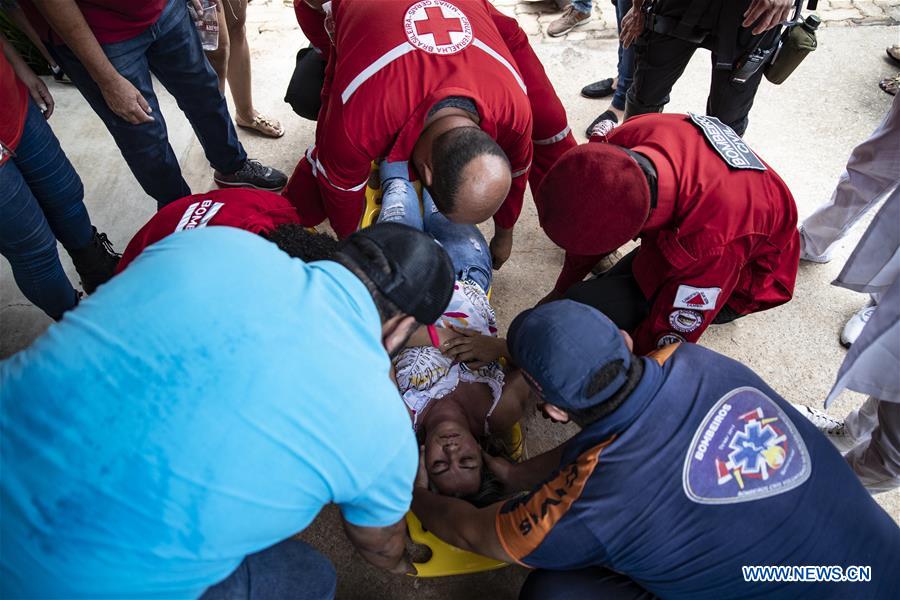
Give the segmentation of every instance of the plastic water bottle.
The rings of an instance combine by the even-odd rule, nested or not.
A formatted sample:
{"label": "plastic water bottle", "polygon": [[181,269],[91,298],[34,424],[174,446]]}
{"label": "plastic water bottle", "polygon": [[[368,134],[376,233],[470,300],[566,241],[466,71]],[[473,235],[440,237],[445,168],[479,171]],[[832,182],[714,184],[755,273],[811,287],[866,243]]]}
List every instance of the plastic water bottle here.
{"label": "plastic water bottle", "polygon": [[218,48],[219,30],[219,25],[217,17],[217,0],[200,0],[202,10],[200,14],[197,13],[193,2],[188,2],[189,13],[200,36],[202,45],[204,51],[213,51]]}

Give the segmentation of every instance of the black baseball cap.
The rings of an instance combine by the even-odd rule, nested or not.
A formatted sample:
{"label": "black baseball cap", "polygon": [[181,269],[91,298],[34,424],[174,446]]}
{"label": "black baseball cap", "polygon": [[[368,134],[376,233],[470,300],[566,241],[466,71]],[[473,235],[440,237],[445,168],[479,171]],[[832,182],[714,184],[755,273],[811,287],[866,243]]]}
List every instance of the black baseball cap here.
{"label": "black baseball cap", "polygon": [[450,302],[455,281],[455,274],[452,263],[445,249],[430,236],[422,231],[406,225],[388,222],[375,224],[352,234],[343,241],[338,249],[338,253],[350,258],[373,283],[379,292],[394,303],[403,313],[414,316],[420,324],[432,324],[440,317]]}
{"label": "black baseball cap", "polygon": [[[566,410],[582,410],[596,405],[608,399],[625,384],[632,357],[618,327],[599,310],[571,300],[562,300],[548,303],[522,313],[515,318],[508,331],[508,344],[513,360],[545,402]],[[602,370],[609,374],[608,383],[601,388],[596,387],[593,376]]]}

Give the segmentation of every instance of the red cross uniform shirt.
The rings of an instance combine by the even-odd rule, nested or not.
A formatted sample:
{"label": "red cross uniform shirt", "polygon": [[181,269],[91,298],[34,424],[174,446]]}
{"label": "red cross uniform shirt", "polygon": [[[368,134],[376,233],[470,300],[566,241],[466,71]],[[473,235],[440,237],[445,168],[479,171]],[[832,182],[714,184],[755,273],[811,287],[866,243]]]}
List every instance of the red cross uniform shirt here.
{"label": "red cross uniform shirt", "polygon": [[168,204],[153,216],[137,233],[128,244],[117,267],[117,273],[126,268],[145,248],[178,231],[188,231],[209,226],[228,226],[246,230],[257,234],[269,231],[284,223],[299,223],[299,218],[293,206],[281,196],[270,192],[241,188],[215,190],[189,196]]}
{"label": "red cross uniform shirt", "polygon": [[[533,187],[562,152],[575,145],[562,106],[533,50],[515,20],[501,14],[486,0],[439,0],[378,2],[346,0],[332,0],[330,16],[324,19],[302,3],[296,4],[298,19],[309,37],[322,44],[324,29],[334,44],[323,54],[329,57],[315,144],[306,151],[283,194],[297,205],[305,225],[316,225],[327,217],[341,238],[358,228],[364,204],[365,188],[373,160],[408,161],[430,109],[439,101],[450,96],[470,97],[477,108],[480,127],[498,142],[510,161],[514,179],[509,194],[494,218],[499,227],[512,228],[521,210],[528,175]],[[535,159],[531,174],[533,147]]]}
{"label": "red cross uniform shirt", "polygon": [[[650,315],[632,332],[637,353],[645,353],[670,343],[696,341],[725,305],[740,316],[774,307],[791,300],[799,261],[799,240],[796,204],[788,187],[770,167],[753,155],[766,170],[732,168],[723,160],[687,114],[639,115],[617,128],[605,139],[592,138],[593,143],[609,142],[648,156],[658,171],[658,207],[651,212],[651,224],[656,210],[672,212],[662,225],[642,231],[640,249],[633,263],[633,273],[644,295],[652,304]],[[556,288],[562,291],[584,277],[596,260],[568,255]]]}

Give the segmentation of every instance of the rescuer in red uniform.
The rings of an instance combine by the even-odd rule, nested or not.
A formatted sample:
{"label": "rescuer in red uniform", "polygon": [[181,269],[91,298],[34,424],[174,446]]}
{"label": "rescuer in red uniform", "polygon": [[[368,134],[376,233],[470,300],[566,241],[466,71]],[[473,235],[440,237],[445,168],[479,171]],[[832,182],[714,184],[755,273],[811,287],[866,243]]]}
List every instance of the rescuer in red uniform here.
{"label": "rescuer in red uniform", "polygon": [[330,258],[337,246],[337,241],[326,234],[311,232],[299,224],[300,220],[295,208],[282,196],[270,192],[241,188],[214,189],[206,193],[188,196],[170,203],[157,212],[135,235],[129,243],[116,267],[116,273],[121,272],[147,247],[176,232],[197,229],[209,226],[228,226],[246,230],[260,235],[270,240],[290,255],[308,262]]}
{"label": "rescuer in red uniform", "polygon": [[295,4],[301,27],[328,60],[314,147],[307,149],[283,193],[297,206],[304,225],[316,225],[327,217],[340,238],[358,228],[372,160],[410,161],[440,210],[452,221],[478,224],[493,215],[496,227],[491,247],[495,268],[508,258],[512,243],[512,230],[522,207],[527,175],[534,189],[547,170],[564,151],[575,146],[562,105],[517,21],[503,15],[485,0],[436,0],[384,2],[332,0],[325,15],[301,1]]}
{"label": "rescuer in red uniform", "polygon": [[[566,297],[589,304],[607,314],[619,327],[633,334],[636,352],[645,353],[667,344],[682,341],[695,342],[710,323],[722,323],[787,302],[792,296],[799,260],[796,203],[782,179],[749,149],[735,132],[714,118],[695,115],[657,114],[634,117],[603,139],[596,138],[566,153],[550,170],[541,185],[536,200],[541,226],[550,238],[568,252],[555,288],[544,300]],[[580,282],[600,258],[639,236],[641,245],[598,278]]]}

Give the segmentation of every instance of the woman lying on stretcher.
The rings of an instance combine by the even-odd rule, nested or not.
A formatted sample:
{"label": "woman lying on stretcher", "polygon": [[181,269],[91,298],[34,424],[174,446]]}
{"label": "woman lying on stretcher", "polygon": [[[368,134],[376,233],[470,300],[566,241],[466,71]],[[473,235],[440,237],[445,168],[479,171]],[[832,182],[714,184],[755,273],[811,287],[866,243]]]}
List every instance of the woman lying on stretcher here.
{"label": "woman lying on stretcher", "polygon": [[501,356],[509,361],[505,340],[497,338],[495,315],[487,297],[493,275],[489,247],[477,227],[452,223],[438,211],[427,192],[423,189],[424,212],[420,210],[418,196],[408,178],[407,163],[383,163],[380,170],[382,185],[382,207],[378,222],[400,222],[429,233],[447,250],[457,274],[457,280],[450,304],[435,326],[436,341],[424,327],[414,335],[394,361],[397,383],[411,416],[419,441],[424,447],[425,464],[432,485],[442,494],[464,497],[477,504],[498,500],[500,486],[489,474],[480,442],[486,444],[509,433],[524,413],[530,389],[518,370],[506,373],[500,363]]}

